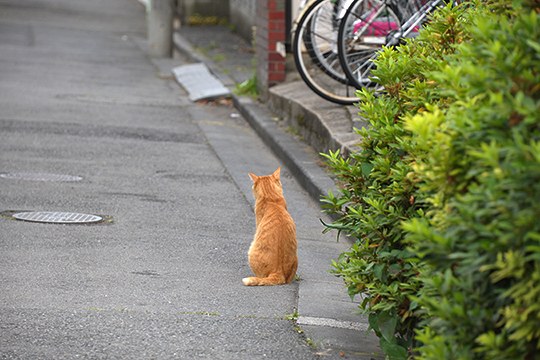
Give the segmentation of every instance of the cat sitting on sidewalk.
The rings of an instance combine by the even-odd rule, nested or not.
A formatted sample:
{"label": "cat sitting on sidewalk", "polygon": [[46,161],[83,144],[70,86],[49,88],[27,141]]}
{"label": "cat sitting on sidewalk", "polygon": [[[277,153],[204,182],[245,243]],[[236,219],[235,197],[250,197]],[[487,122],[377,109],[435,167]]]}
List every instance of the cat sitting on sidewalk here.
{"label": "cat sitting on sidewalk", "polygon": [[297,251],[296,226],[287,209],[286,202],[284,198],[280,178],[280,167],[272,175],[260,176],[250,173],[249,175],[253,182],[253,192],[255,199],[256,232],[248,252],[249,265],[256,277],[248,277],[243,279],[243,284],[247,286],[266,285],[277,285],[290,283],[295,277],[298,264]]}

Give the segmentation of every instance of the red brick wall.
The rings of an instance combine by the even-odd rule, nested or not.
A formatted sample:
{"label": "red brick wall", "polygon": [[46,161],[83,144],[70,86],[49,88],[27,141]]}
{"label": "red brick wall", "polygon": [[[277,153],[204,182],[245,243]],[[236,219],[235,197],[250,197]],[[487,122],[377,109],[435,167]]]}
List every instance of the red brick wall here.
{"label": "red brick wall", "polygon": [[285,80],[285,58],[275,49],[278,42],[284,44],[286,39],[285,8],[285,0],[257,0],[257,22],[256,36],[257,68],[257,75],[260,87],[263,93],[271,86],[276,84]]}

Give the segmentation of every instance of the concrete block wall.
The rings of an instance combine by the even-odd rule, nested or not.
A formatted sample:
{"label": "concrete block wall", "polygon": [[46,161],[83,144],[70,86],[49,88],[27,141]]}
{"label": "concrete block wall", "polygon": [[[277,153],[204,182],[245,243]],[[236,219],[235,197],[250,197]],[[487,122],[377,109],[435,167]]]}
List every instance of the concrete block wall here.
{"label": "concrete block wall", "polygon": [[246,40],[252,43],[253,39],[253,28],[255,27],[256,19],[256,10],[258,1],[250,0],[229,0],[229,21],[234,28],[236,32]]}

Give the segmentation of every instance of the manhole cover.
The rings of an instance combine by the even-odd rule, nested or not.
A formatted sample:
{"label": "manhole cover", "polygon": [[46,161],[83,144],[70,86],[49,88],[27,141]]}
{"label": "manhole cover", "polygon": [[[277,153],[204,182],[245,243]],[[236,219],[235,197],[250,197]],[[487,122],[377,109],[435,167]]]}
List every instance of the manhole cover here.
{"label": "manhole cover", "polygon": [[33,222],[47,223],[68,224],[81,224],[94,223],[98,222],[103,221],[103,217],[96,215],[79,213],[61,212],[49,212],[45,211],[43,212],[21,212],[13,214],[12,217],[18,220]]}
{"label": "manhole cover", "polygon": [[18,172],[16,173],[0,173],[0,177],[2,178],[14,180],[21,180],[40,181],[63,182],[73,182],[82,180],[82,177],[69,175],[59,174],[42,173],[22,172]]}

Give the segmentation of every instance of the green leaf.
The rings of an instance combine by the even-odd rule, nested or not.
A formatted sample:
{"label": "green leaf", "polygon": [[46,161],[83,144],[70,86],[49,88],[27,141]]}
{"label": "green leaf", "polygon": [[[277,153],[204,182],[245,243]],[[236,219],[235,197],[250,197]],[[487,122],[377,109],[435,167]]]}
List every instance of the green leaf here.
{"label": "green leaf", "polygon": [[378,337],[379,335],[380,337],[380,331],[378,323],[378,317],[377,313],[371,312],[373,313],[369,313],[368,320],[370,327],[374,330]]}
{"label": "green leaf", "polygon": [[380,344],[381,348],[389,360],[406,360],[408,354],[406,349],[395,342],[389,342],[383,338],[382,340],[381,338]]}
{"label": "green leaf", "polygon": [[368,163],[362,163],[361,166],[362,173],[366,178],[370,174],[374,166],[372,164]]}
{"label": "green leaf", "polygon": [[373,273],[377,279],[381,280],[379,281],[384,281],[385,277],[386,279],[385,269],[386,265],[384,264],[378,264],[373,267]]}
{"label": "green leaf", "polygon": [[397,316],[389,312],[383,312],[377,316],[377,324],[383,338],[389,342],[395,341],[395,334],[397,322]]}

